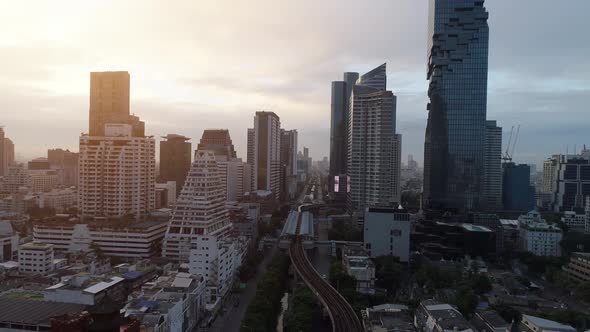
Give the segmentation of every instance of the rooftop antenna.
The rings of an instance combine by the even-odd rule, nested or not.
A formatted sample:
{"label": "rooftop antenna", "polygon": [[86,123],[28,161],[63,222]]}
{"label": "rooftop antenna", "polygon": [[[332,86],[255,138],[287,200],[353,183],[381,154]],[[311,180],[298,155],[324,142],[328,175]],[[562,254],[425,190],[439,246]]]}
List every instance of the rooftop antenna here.
{"label": "rooftop antenna", "polygon": [[517,143],[520,129],[520,125],[517,126],[517,131],[514,140],[511,153],[510,154],[510,159],[511,161],[514,155],[514,152],[516,144]]}
{"label": "rooftop antenna", "polygon": [[501,159],[505,161],[506,161],[510,162],[512,159],[509,153],[510,145],[511,145],[514,128],[512,125],[509,138],[505,153],[504,154]]}

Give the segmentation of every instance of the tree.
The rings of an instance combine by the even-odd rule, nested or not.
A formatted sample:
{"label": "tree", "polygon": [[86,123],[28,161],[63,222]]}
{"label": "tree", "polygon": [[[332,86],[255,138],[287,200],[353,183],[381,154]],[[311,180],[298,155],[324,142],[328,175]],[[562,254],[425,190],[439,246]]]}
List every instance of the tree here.
{"label": "tree", "polygon": [[286,318],[286,325],[290,331],[309,331],[313,330],[313,316],[319,307],[315,296],[312,291],[305,287],[294,290],[292,301],[292,309]]}
{"label": "tree", "polygon": [[506,304],[500,303],[500,304],[492,306],[492,309],[496,311],[505,321],[510,322],[515,322],[517,323],[521,321],[522,315],[519,311]]}
{"label": "tree", "polygon": [[344,241],[362,241],[363,237],[362,230],[358,228],[358,227],[351,223],[344,222],[343,220],[337,220],[332,224],[332,228],[330,229],[328,234],[329,240]]}
{"label": "tree", "polygon": [[388,295],[392,295],[395,289],[398,288],[401,280],[401,276],[403,269],[400,263],[398,258],[391,256],[381,256],[374,259],[376,272],[376,285],[377,287],[386,289]]}
{"label": "tree", "polygon": [[478,303],[478,298],[473,291],[467,287],[463,286],[457,289],[457,293],[455,299],[455,303],[462,314],[467,317],[471,317],[473,313],[474,313]]}
{"label": "tree", "polygon": [[492,284],[490,280],[486,275],[482,274],[476,274],[471,277],[470,281],[470,285],[473,290],[475,293],[480,295],[488,292],[492,290]]}

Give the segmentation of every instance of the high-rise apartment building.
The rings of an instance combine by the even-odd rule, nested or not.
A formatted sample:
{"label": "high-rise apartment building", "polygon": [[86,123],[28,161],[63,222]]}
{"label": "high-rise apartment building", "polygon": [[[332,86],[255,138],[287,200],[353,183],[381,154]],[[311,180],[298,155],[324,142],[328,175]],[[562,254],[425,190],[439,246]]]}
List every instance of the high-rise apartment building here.
{"label": "high-rise apartment building", "polygon": [[[385,63],[357,79],[357,83],[353,88],[351,97],[348,135],[348,160],[347,173],[350,177],[349,210],[364,213],[365,208],[377,206],[391,206],[400,202],[400,195],[401,135],[396,135],[396,96],[390,91],[386,91]],[[370,84],[365,87],[364,83]]]}
{"label": "high-rise apartment building", "polygon": [[487,22],[488,16],[483,0],[430,0],[428,36],[428,55],[427,78],[430,82],[428,91],[429,101],[427,108],[429,112],[425,138],[424,159],[424,196],[428,206],[435,209],[450,209],[462,211],[479,209],[482,204],[484,177],[487,93],[489,27]]}
{"label": "high-rise apartment building", "polygon": [[66,186],[78,186],[78,153],[72,152],[68,150],[58,149],[49,149],[47,153],[47,159],[52,169],[56,169],[60,175],[60,184]]}
{"label": "high-rise apartment building", "polygon": [[273,112],[263,112],[256,112],[254,119],[254,128],[249,129],[248,134],[249,141],[248,148],[248,156],[253,158],[247,161],[251,163],[253,170],[253,186],[252,190],[267,190],[272,191],[276,199],[280,199],[280,142],[281,138],[280,131],[280,118]]}
{"label": "high-rise apartment building", "polygon": [[281,141],[280,145],[281,163],[281,172],[280,176],[282,199],[284,201],[295,198],[297,189],[297,130],[287,130],[281,129]]}
{"label": "high-rise apartment building", "polygon": [[484,143],[485,152],[484,175],[484,180],[482,208],[488,210],[493,211],[502,210],[502,167],[501,163],[502,153],[502,128],[497,126],[495,121],[487,121],[486,128],[485,145]]}
{"label": "high-rise apartment building", "polygon": [[144,136],[144,123],[137,117],[130,114],[130,76],[128,72],[124,71],[117,71],[113,72],[92,72],[90,76],[90,89],[89,130],[89,136],[104,136],[105,132],[105,125],[109,123],[123,123],[131,125],[132,129],[132,135],[139,137]]}
{"label": "high-rise apartment building", "polygon": [[[221,239],[230,231],[231,225],[229,219],[229,214],[225,207],[226,198],[225,189],[222,183],[222,175],[216,161],[214,152],[206,150],[196,150],[194,160],[185,183],[177,200],[176,205],[165,236],[162,255],[177,261],[184,261],[188,262],[191,250],[204,250],[202,242],[209,241],[208,237]],[[214,257],[210,257],[212,263]]]}
{"label": "high-rise apartment building", "polygon": [[169,134],[163,138],[166,140],[160,141],[160,147],[159,182],[165,182],[172,181],[176,182],[176,194],[178,195],[184,183],[191,165],[191,143],[189,142],[190,138],[180,135],[173,134]]}
{"label": "high-rise apartment building", "polygon": [[132,126],[128,124],[105,124],[104,136],[81,135],[79,143],[80,147],[79,164],[79,208],[81,217],[92,219],[130,217],[138,220],[146,216],[154,209],[155,201],[155,140],[151,137],[137,137],[132,135]]}

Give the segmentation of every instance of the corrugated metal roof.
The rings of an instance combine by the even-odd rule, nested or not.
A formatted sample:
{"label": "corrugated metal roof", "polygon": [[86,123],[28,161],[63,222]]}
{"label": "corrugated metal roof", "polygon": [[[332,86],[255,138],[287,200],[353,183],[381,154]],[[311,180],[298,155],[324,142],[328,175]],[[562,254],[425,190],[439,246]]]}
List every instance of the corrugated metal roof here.
{"label": "corrugated metal roof", "polygon": [[50,318],[66,314],[71,314],[80,312],[86,309],[84,305],[77,304],[42,301],[19,299],[0,298],[0,322],[4,322],[23,323],[33,325],[41,324],[42,325],[49,326],[49,322]]}

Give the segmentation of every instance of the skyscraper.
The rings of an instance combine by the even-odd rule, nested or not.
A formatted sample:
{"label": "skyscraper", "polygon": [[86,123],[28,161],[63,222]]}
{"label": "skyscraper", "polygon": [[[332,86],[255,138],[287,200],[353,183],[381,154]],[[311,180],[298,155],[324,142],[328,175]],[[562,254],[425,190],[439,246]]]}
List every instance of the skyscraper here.
{"label": "skyscraper", "polygon": [[507,162],[502,164],[503,174],[503,178],[502,189],[503,193],[502,197],[504,210],[513,211],[531,211],[535,206],[535,192],[534,188],[530,183],[530,166],[525,164],[516,164],[513,162]]}
{"label": "skyscraper", "polygon": [[471,210],[481,208],[484,177],[484,150],[486,126],[488,56],[489,31],[487,22],[488,14],[481,0],[430,0],[428,38],[428,56],[427,77],[430,81],[428,92],[430,100],[427,108],[429,112],[425,138],[424,173],[424,196],[429,207],[439,209]]}
{"label": "skyscraper", "polygon": [[497,126],[495,121],[487,121],[485,142],[484,185],[482,208],[489,210],[500,210],[502,207],[502,167],[501,163],[502,153],[502,128]]}
{"label": "skyscraper", "polygon": [[214,151],[197,150],[192,165],[185,183],[177,200],[176,205],[165,236],[162,255],[177,261],[188,261],[191,248],[201,249],[200,243],[208,237],[223,237],[229,232],[231,225],[229,219],[229,214],[225,207],[226,200],[224,187],[221,180],[222,176],[216,161]]}
{"label": "skyscraper", "polygon": [[[254,127],[248,130],[249,139],[248,150],[248,157],[252,156],[252,160],[247,161],[252,162],[253,174],[253,190],[267,190],[272,191],[276,199],[280,199],[280,118],[273,112],[256,112],[254,119]],[[249,141],[253,138],[253,142]]]}
{"label": "skyscraper", "polygon": [[155,207],[155,140],[150,137],[133,137],[132,128],[130,124],[106,124],[104,136],[96,136],[82,135],[79,141],[80,151],[78,204],[82,218],[95,219],[130,217],[137,220],[147,216]]}
{"label": "skyscraper", "polygon": [[209,150],[214,152],[218,160],[220,156],[225,156],[226,160],[230,160],[237,157],[237,155],[232,142],[229,131],[228,129],[205,129],[198,145],[197,150]]}
{"label": "skyscraper", "polygon": [[235,201],[242,197],[244,193],[251,190],[252,178],[252,168],[250,164],[243,162],[241,158],[238,158],[228,129],[205,129],[199,144],[197,151],[209,151],[214,153],[216,162],[218,166],[220,178],[228,201]]}
{"label": "skyscraper", "polygon": [[[396,96],[390,91],[386,90],[385,63],[357,79],[357,83],[353,88],[351,97],[348,135],[348,162],[347,171],[351,181],[351,186],[349,196],[349,210],[364,213],[365,208],[377,206],[392,206],[399,203],[399,184],[401,149],[401,135],[396,135],[395,129],[396,107]],[[365,86],[363,81],[370,85]]]}
{"label": "skyscraper", "polygon": [[132,134],[137,137],[144,136],[144,123],[137,117],[130,114],[130,76],[128,72],[124,71],[116,71],[114,72],[92,72],[90,79],[90,88],[89,131],[89,136],[104,136],[105,131],[104,126],[108,123],[124,123],[132,126]]}
{"label": "skyscraper", "polygon": [[292,199],[296,195],[297,159],[297,130],[287,130],[281,129],[281,145],[280,149],[281,153],[281,184],[282,200]]}
{"label": "skyscraper", "polygon": [[190,138],[180,135],[173,134],[169,134],[163,138],[166,140],[160,141],[160,162],[159,167],[160,171],[159,176],[159,181],[161,182],[176,181],[176,194],[179,195],[191,165],[191,143],[189,142]]}
{"label": "skyscraper", "polygon": [[346,109],[347,103],[346,97],[347,95],[347,84],[343,81],[332,81],[331,96],[331,117],[330,140],[330,176],[331,180],[335,176],[345,174],[346,170],[346,149],[347,131],[346,122],[348,110]]}
{"label": "skyscraper", "polygon": [[129,74],[125,72],[106,72],[104,73],[91,73],[91,82],[89,122],[89,134],[81,135],[79,141],[79,178],[78,203],[82,219],[129,218],[139,220],[145,217],[155,208],[155,139],[144,136],[144,126],[138,117],[129,115]]}

